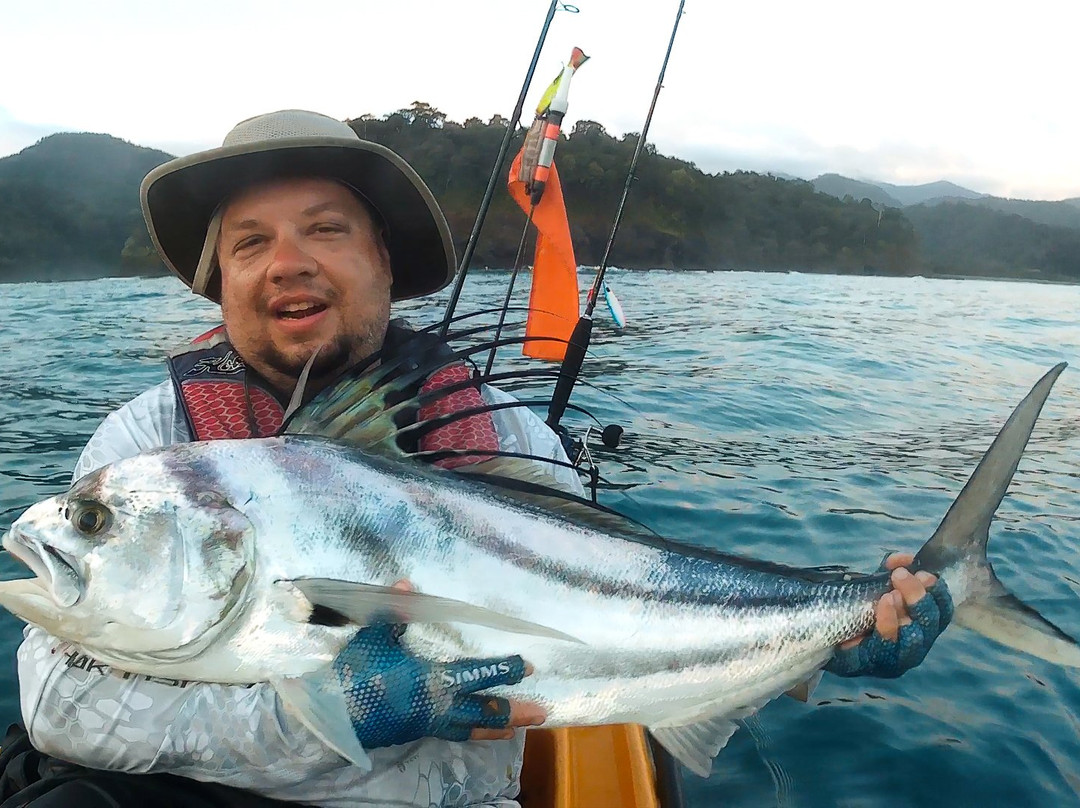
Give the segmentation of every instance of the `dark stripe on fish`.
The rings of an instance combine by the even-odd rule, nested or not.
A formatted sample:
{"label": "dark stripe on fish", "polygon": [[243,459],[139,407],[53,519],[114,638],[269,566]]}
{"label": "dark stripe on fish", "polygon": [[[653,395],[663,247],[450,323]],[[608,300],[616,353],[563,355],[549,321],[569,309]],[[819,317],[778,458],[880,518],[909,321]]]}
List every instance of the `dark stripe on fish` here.
{"label": "dark stripe on fish", "polygon": [[333,627],[339,627],[347,625],[350,621],[344,614],[332,608],[319,604],[314,604],[312,611],[308,618],[308,623],[314,625]]}
{"label": "dark stripe on fish", "polygon": [[170,451],[161,453],[162,464],[169,477],[177,482],[181,492],[187,496],[196,505],[226,504],[223,494],[228,488],[220,476],[218,464],[206,457],[199,449],[200,443],[189,443],[176,446]]}
{"label": "dark stripe on fish", "polygon": [[558,564],[556,559],[539,553],[511,540],[505,540],[495,531],[477,531],[477,546],[516,567],[560,581],[571,587],[607,597],[711,607],[742,608],[795,608],[813,602],[868,599],[887,590],[889,573],[866,576],[853,575],[850,581],[839,580],[813,582],[785,576],[773,571],[764,571],[703,557],[688,557],[656,547],[662,555],[649,579],[638,583],[626,580],[617,581],[599,577],[595,569],[575,568]]}

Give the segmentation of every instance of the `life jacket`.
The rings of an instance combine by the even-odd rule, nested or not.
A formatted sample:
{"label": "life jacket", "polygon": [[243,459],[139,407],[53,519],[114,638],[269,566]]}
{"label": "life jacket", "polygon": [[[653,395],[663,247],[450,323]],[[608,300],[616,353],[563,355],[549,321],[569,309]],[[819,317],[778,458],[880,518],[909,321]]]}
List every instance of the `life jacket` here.
{"label": "life jacket", "polygon": [[[256,373],[250,370],[228,340],[222,325],[194,339],[192,343],[171,352],[167,360],[173,385],[190,433],[194,440],[243,439],[275,436],[281,429],[285,407],[275,391]],[[485,412],[472,415],[429,432],[419,440],[420,451],[468,450],[497,451],[500,447],[491,413]],[[452,352],[446,344],[432,335],[415,333],[399,321],[394,321],[388,329],[384,345],[390,352],[408,349],[410,364],[416,367],[425,362],[452,357]],[[416,420],[422,421],[486,405],[477,386],[460,389],[421,406],[416,413]],[[421,394],[469,380],[473,375],[469,366],[460,361],[452,361],[428,377],[419,388]],[[437,460],[434,465],[451,468],[483,460],[485,456],[460,455]]]}

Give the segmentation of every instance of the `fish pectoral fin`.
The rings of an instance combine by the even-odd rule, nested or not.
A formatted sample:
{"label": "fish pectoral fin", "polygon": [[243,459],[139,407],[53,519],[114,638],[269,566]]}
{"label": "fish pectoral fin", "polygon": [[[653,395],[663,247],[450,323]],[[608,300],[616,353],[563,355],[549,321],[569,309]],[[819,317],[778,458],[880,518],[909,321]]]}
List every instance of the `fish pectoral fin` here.
{"label": "fish pectoral fin", "polygon": [[711,772],[713,758],[722,750],[738,727],[735,717],[726,715],[682,726],[655,728],[649,728],[651,733],[664,748],[681,763],[700,777],[707,778]]}
{"label": "fish pectoral fin", "polygon": [[803,703],[807,702],[820,682],[824,671],[819,670],[806,680],[785,691],[785,695]]}
{"label": "fish pectoral fin", "polygon": [[367,625],[393,615],[392,619],[405,623],[460,623],[484,626],[512,633],[556,639],[577,643],[581,640],[552,628],[525,620],[505,615],[491,609],[448,598],[401,590],[397,588],[322,578],[306,578],[287,581],[301,591],[313,605],[331,609],[343,615],[358,625]]}
{"label": "fish pectoral fin", "polygon": [[366,773],[372,770],[371,760],[356,738],[349,716],[349,709],[342,689],[328,668],[302,677],[278,678],[271,679],[271,683],[286,710],[299,719],[322,743]]}

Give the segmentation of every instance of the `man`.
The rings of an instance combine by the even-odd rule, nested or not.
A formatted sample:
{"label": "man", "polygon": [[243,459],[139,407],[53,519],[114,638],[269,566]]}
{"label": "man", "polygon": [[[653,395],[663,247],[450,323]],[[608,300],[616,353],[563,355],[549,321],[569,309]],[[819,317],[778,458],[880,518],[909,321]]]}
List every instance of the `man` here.
{"label": "man", "polygon": [[[164,445],[188,440],[272,435],[304,365],[318,350],[309,385],[321,387],[337,372],[382,348],[413,344],[390,320],[390,301],[429,294],[445,286],[456,271],[447,222],[424,183],[401,158],[381,146],[359,140],[347,125],[313,113],[289,111],[255,117],[234,127],[221,148],[174,160],[150,172],[142,186],[144,215],[153,241],[168,266],[197,293],[221,303],[225,331],[177,353],[171,361],[173,380],[153,388],[106,418],[86,447],[74,471],[77,478],[107,463]],[[353,727],[372,758],[373,770],[365,773],[326,747],[281,706],[269,685],[245,687],[153,680],[112,671],[36,629],[29,629],[18,655],[23,712],[34,745],[42,752],[95,769],[135,773],[168,773],[240,789],[274,799],[320,805],[514,805],[524,734],[519,728],[541,722],[544,715],[529,705],[505,705],[496,721],[458,726],[442,740],[391,729],[373,737],[365,726]],[[947,620],[926,590],[934,580],[922,574],[896,578],[896,589],[879,604],[879,634],[840,653],[836,670],[843,675],[896,674],[918,662]],[[558,441],[537,416],[516,407],[500,410],[471,423],[475,434],[497,439],[497,448],[564,460]],[[139,779],[110,780],[115,805],[135,803]],[[576,476],[552,465],[552,484],[581,492]],[[199,804],[227,804],[221,792],[198,792]],[[489,404],[509,397],[486,387],[481,393]],[[377,642],[364,628],[355,643]]]}

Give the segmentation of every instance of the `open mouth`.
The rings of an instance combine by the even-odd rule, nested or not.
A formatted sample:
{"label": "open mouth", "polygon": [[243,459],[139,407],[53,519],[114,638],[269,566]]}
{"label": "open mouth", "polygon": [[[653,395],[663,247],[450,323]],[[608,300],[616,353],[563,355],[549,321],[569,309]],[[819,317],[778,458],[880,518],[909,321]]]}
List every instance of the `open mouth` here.
{"label": "open mouth", "polygon": [[276,308],[275,314],[278,319],[292,321],[298,321],[313,317],[319,314],[327,309],[327,305],[322,303],[312,302],[304,302],[300,303],[291,303],[280,306]]}
{"label": "open mouth", "polygon": [[41,541],[20,531],[18,533],[13,527],[4,537],[3,546],[13,557],[27,566],[36,577],[35,581],[46,591],[50,591],[59,605],[67,607],[75,605],[82,596],[82,580],[77,570],[74,558]]}

